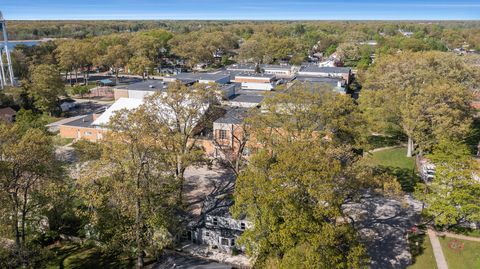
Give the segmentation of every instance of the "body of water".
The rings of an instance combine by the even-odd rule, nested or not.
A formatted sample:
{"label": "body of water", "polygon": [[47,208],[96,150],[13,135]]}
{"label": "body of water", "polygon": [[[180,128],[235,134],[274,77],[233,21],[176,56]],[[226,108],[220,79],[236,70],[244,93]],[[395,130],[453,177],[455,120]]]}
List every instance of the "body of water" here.
{"label": "body of water", "polygon": [[[27,46],[32,46],[36,45],[41,41],[29,40],[27,41],[9,41],[8,43],[8,47],[11,51],[12,50],[18,45],[23,44]],[[3,48],[4,46],[4,42],[2,41],[4,40],[0,41],[0,47]]]}

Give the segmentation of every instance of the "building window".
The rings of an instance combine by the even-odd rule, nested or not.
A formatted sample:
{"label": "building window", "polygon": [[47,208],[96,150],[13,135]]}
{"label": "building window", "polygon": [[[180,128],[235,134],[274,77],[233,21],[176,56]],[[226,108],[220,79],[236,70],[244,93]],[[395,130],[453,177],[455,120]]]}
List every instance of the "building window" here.
{"label": "building window", "polygon": [[86,134],[85,135],[89,136],[93,134],[92,133],[88,131],[84,133]]}
{"label": "building window", "polygon": [[235,246],[235,239],[231,239],[230,246]]}
{"label": "building window", "polygon": [[208,237],[210,236],[210,233],[207,231],[205,235]]}
{"label": "building window", "polygon": [[245,230],[246,226],[245,223],[242,222],[240,225],[241,230]]}
{"label": "building window", "polygon": [[213,224],[214,226],[218,225],[218,220],[215,216],[213,219]]}
{"label": "building window", "polygon": [[219,130],[219,138],[220,140],[224,140],[227,139],[227,131],[225,130]]}
{"label": "building window", "polygon": [[229,244],[229,240],[225,238],[221,238],[221,245],[226,246],[230,245]]}

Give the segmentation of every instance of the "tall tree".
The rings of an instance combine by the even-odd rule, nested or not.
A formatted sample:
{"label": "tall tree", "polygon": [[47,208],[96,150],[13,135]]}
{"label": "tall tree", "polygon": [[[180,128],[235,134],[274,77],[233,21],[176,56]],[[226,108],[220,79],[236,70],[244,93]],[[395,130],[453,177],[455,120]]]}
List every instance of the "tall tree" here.
{"label": "tall tree", "polygon": [[42,111],[51,113],[58,109],[58,105],[59,97],[65,94],[65,89],[64,84],[56,67],[52,65],[47,65],[43,64],[35,67],[32,72],[30,79],[30,84],[29,88],[30,92],[30,96],[34,99],[34,103],[36,107]]}
{"label": "tall tree", "polygon": [[134,247],[137,260],[136,268],[144,268],[144,259],[148,252],[153,257],[171,241],[170,231],[175,227],[173,213],[175,202],[174,196],[175,190],[174,173],[171,172],[166,151],[162,148],[162,142],[155,139],[153,132],[163,131],[152,128],[146,109],[141,108],[133,111],[121,111],[112,118],[110,124],[110,131],[103,143],[103,149],[101,158],[91,164],[79,180],[79,193],[85,200],[88,207],[94,209],[89,212],[96,231],[100,234],[98,239],[116,250],[130,251]]}
{"label": "tall tree", "polygon": [[146,114],[150,117],[149,122],[158,130],[156,133],[152,132],[153,138],[161,144],[167,154],[168,161],[173,168],[175,172],[177,183],[179,187],[178,194],[178,202],[182,203],[183,195],[184,177],[184,173],[187,167],[202,160],[203,150],[197,146],[195,134],[201,131],[197,128],[201,123],[207,110],[216,98],[214,97],[215,89],[211,85],[201,84],[197,84],[193,90],[179,82],[171,83],[165,93],[157,93],[146,99],[145,108]]}
{"label": "tall tree", "polygon": [[[360,106],[369,122],[372,131],[383,133],[400,133],[408,136],[408,156],[412,156],[415,143],[422,147],[427,141],[422,140],[423,135],[414,133],[412,128],[417,126],[413,118],[422,119],[423,109],[413,109],[413,107],[421,103],[430,107],[430,111],[438,116],[435,120],[431,121],[429,129],[436,129],[436,133],[445,132],[453,136],[457,133],[454,128],[448,129],[440,129],[451,123],[463,125],[468,119],[469,110],[468,105],[470,97],[466,89],[470,90],[476,87],[478,74],[460,58],[452,54],[437,52],[420,52],[416,53],[405,52],[381,57],[366,73],[362,93],[360,97]],[[449,114],[441,116],[433,112],[436,105],[441,105],[444,110],[448,108]],[[445,105],[440,104],[442,100],[446,101]],[[428,147],[419,149],[429,151]],[[416,138],[421,140],[415,142]]]}
{"label": "tall tree", "polygon": [[29,266],[29,259],[30,257],[28,245],[32,238],[30,234],[40,231],[42,228],[39,224],[42,217],[40,213],[42,208],[46,206],[46,202],[39,200],[39,196],[46,195],[47,186],[60,179],[61,171],[60,165],[55,158],[53,145],[50,137],[45,134],[42,130],[36,129],[32,129],[24,130],[16,125],[6,125],[2,124],[0,127],[0,200],[3,206],[0,210],[0,222],[4,225],[9,228],[10,234],[15,240],[15,248],[21,263],[24,267]]}

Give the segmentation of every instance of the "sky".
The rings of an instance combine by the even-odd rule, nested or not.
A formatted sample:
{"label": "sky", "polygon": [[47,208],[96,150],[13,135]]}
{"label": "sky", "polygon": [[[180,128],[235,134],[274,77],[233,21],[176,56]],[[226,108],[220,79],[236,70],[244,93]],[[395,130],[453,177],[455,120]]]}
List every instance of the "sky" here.
{"label": "sky", "polygon": [[435,1],[431,0],[345,0],[341,1],[325,0],[185,0],[77,0],[0,0],[0,8],[6,20],[63,20],[67,19],[76,20],[80,19],[85,20],[97,19],[112,20],[129,20],[144,19],[167,20],[189,20],[193,19],[210,20],[480,20],[480,0],[439,0]]}

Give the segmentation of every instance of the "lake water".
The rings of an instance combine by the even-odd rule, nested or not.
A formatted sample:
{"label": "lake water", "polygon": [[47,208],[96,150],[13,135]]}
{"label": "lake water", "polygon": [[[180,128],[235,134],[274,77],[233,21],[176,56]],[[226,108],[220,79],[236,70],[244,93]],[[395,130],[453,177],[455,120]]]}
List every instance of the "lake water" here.
{"label": "lake water", "polygon": [[[38,44],[40,42],[38,41],[9,41],[8,44],[8,48],[11,50],[16,46],[20,44],[23,44],[29,46],[33,46]],[[2,41],[0,41],[0,47],[3,48],[4,46],[4,42]]]}

